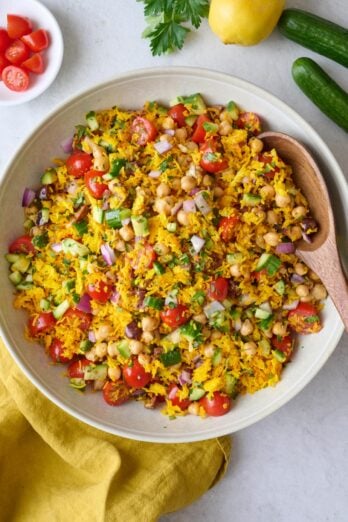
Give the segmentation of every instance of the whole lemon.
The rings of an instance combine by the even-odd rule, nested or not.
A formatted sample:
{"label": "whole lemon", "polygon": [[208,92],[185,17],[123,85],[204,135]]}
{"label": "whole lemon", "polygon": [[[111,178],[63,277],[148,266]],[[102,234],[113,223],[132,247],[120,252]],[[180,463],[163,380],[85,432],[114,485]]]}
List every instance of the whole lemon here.
{"label": "whole lemon", "polygon": [[285,0],[212,0],[209,13],[209,24],[212,30],[221,40],[224,44],[240,44],[246,46],[254,45],[258,43],[269,36],[275,27],[282,12],[285,4]]}

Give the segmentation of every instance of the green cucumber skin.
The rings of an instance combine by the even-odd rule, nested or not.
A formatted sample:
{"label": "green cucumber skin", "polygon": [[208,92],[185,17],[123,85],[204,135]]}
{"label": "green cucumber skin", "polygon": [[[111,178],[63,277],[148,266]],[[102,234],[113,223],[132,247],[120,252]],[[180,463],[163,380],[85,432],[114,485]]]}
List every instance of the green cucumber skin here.
{"label": "green cucumber skin", "polygon": [[318,64],[311,59],[306,57],[296,59],[292,67],[292,75],[295,82],[300,88],[311,100],[318,108],[338,125],[348,132],[348,93],[343,90]]}
{"label": "green cucumber skin", "polygon": [[311,13],[298,9],[285,9],[282,14],[278,23],[278,27],[281,33],[288,38],[298,43],[347,67],[348,67],[348,29],[342,27],[332,22],[326,20]]}

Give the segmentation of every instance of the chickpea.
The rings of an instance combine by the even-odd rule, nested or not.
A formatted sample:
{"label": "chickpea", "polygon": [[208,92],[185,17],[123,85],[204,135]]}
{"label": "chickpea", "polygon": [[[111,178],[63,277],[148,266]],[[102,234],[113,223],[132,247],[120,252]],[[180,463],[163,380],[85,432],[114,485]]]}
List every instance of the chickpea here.
{"label": "chickpea", "polygon": [[130,226],[132,225],[125,225],[119,229],[119,234],[124,241],[126,242],[131,241],[134,237],[134,232],[132,227]]}
{"label": "chickpea", "polygon": [[142,339],[143,343],[148,344],[150,344],[153,340],[154,342],[155,336],[154,334],[155,333],[146,331],[147,332],[143,332],[141,339]]}
{"label": "chickpea", "polygon": [[327,296],[327,292],[325,287],[321,284],[315,284],[312,290],[311,294],[314,299],[318,300],[322,300],[326,298]]}
{"label": "chickpea", "polygon": [[310,270],[309,273],[309,277],[314,281],[320,281],[320,278],[319,277],[314,271]]}
{"label": "chickpea", "polygon": [[163,142],[172,142],[173,138],[173,137],[167,134],[162,134],[159,138],[160,141]]}
{"label": "chickpea", "polygon": [[287,327],[282,322],[276,321],[278,322],[275,322],[272,328],[272,333],[275,335],[283,337],[287,335]]}
{"label": "chickpea", "polygon": [[277,206],[281,208],[288,207],[292,206],[292,199],[290,195],[286,194],[282,194],[276,193],[275,198],[275,202]]}
{"label": "chickpea", "polygon": [[129,347],[130,351],[133,355],[137,355],[141,353],[144,349],[144,347],[143,343],[137,340],[130,340],[129,343]]}
{"label": "chickpea", "polygon": [[233,320],[233,326],[236,331],[240,331],[242,323],[242,322],[240,318],[235,318],[237,319]]}
{"label": "chickpea", "polygon": [[98,358],[97,354],[96,353],[95,347],[92,347],[90,350],[85,353],[85,358],[92,362],[96,362]]}
{"label": "chickpea", "polygon": [[239,277],[241,276],[241,272],[239,267],[238,264],[237,264],[230,266],[230,274],[234,277]]}
{"label": "chickpea", "polygon": [[305,216],[307,212],[305,207],[303,206],[296,206],[292,211],[292,216],[297,220],[298,220]]}
{"label": "chickpea", "polygon": [[213,185],[213,181],[212,177],[206,174],[207,175],[204,175],[202,182],[205,187],[209,187]]}
{"label": "chickpea", "polygon": [[263,249],[265,248],[266,243],[263,237],[259,235],[257,235],[255,240],[257,245],[258,246]]}
{"label": "chickpea", "polygon": [[114,341],[112,341],[108,343],[107,348],[107,354],[111,357],[115,357],[120,354],[119,353],[117,346],[118,343]]}
{"label": "chickpea", "polygon": [[171,211],[171,206],[167,200],[166,198],[159,199],[159,198],[155,200],[154,209],[158,214],[161,214],[170,215]]}
{"label": "chickpea", "polygon": [[96,343],[95,346],[94,346],[97,357],[101,359],[105,357],[107,354],[107,343],[103,342],[98,342],[100,343]]}
{"label": "chickpea", "polygon": [[164,119],[162,124],[162,128],[166,130],[173,129],[174,129],[174,120],[169,116]]}
{"label": "chickpea", "polygon": [[308,286],[304,284],[301,284],[296,287],[296,292],[298,296],[302,298],[303,297],[307,297],[309,294],[309,290]]}
{"label": "chickpea", "polygon": [[249,319],[245,319],[247,320],[243,321],[240,332],[242,336],[246,336],[251,334],[253,332],[254,328],[253,324],[252,323]]}
{"label": "chickpea", "polygon": [[253,356],[254,356],[257,350],[257,346],[255,342],[247,342],[246,344],[245,342],[241,350],[244,355],[252,357]]}
{"label": "chickpea", "polygon": [[182,210],[179,210],[176,217],[178,222],[182,225],[186,227],[189,223],[189,217],[188,213]]}
{"label": "chickpea", "polygon": [[192,318],[197,322],[198,322],[202,324],[206,324],[207,320],[207,319],[204,313],[196,315]]}
{"label": "chickpea", "polygon": [[255,208],[251,211],[259,218],[260,222],[264,221],[266,218],[266,212],[264,210],[257,208]]}
{"label": "chickpea", "polygon": [[287,232],[288,237],[293,241],[295,241],[301,238],[302,238],[302,231],[300,226],[292,226]]}
{"label": "chickpea", "polygon": [[180,178],[173,178],[175,179],[171,180],[171,185],[173,189],[174,190],[178,191],[181,187],[181,182]]}
{"label": "chickpea", "polygon": [[224,194],[224,190],[220,187],[218,186],[214,188],[214,196],[219,198],[220,197]]}
{"label": "chickpea", "polygon": [[154,249],[157,254],[161,256],[164,256],[168,254],[169,252],[169,247],[161,243],[157,243],[154,245]]}
{"label": "chickpea", "polygon": [[268,224],[273,225],[277,224],[279,221],[278,215],[277,215],[275,211],[271,210],[270,209],[267,213],[267,220]]}
{"label": "chickpea", "polygon": [[145,332],[151,332],[157,328],[158,326],[158,319],[155,318],[150,316],[144,316],[142,319],[141,323],[142,329]]}
{"label": "chickpea", "polygon": [[108,376],[112,381],[116,381],[120,379],[121,377],[121,370],[119,366],[115,366],[117,367],[112,367],[108,368]]}
{"label": "chickpea", "polygon": [[265,199],[269,199],[273,198],[275,194],[275,190],[274,189],[271,185],[267,184],[268,185],[264,185],[260,190],[260,193],[263,198]]}
{"label": "chickpea", "polygon": [[112,330],[111,326],[108,324],[103,324],[99,326],[100,327],[96,330],[95,335],[96,341],[103,341],[103,340],[108,338],[111,334],[111,330]]}
{"label": "chickpea", "polygon": [[188,412],[189,414],[198,416],[199,414],[199,406],[198,402],[192,402],[188,407]]}
{"label": "chickpea", "polygon": [[125,242],[123,240],[119,240],[114,244],[114,248],[118,251],[122,252],[125,251]]}
{"label": "chickpea", "polygon": [[211,340],[216,340],[221,338],[222,337],[222,333],[218,331],[214,331],[211,335]]}
{"label": "chickpea", "polygon": [[264,144],[263,144],[262,140],[259,139],[254,137],[249,140],[249,145],[252,153],[255,154],[256,154],[262,151],[263,149]]}
{"label": "chickpea", "polygon": [[219,134],[223,136],[225,136],[231,133],[232,129],[232,125],[228,122],[226,121],[222,121],[219,126]]}
{"label": "chickpea", "polygon": [[138,356],[138,362],[143,366],[145,366],[149,364],[150,362],[150,356],[148,354],[140,353]]}
{"label": "chickpea", "polygon": [[192,176],[190,176],[186,175],[182,177],[181,182],[181,187],[185,192],[189,192],[195,188],[196,188],[197,184],[197,183],[196,179]]}
{"label": "chickpea", "polygon": [[176,138],[180,141],[183,142],[187,139],[187,130],[184,128],[180,128],[176,130],[175,133]]}
{"label": "chickpea", "polygon": [[164,197],[169,195],[171,191],[169,186],[165,183],[160,183],[157,188],[156,191],[157,196],[160,198]]}
{"label": "chickpea", "polygon": [[212,358],[214,354],[215,350],[215,349],[214,345],[210,344],[209,344],[204,347],[204,356],[208,358]]}
{"label": "chickpea", "polygon": [[271,246],[277,246],[280,240],[279,236],[280,235],[275,232],[269,232],[263,236],[263,238],[268,245]]}
{"label": "chickpea", "polygon": [[220,113],[219,117],[222,122],[224,121],[231,122],[232,120],[230,113],[226,110],[224,110]]}
{"label": "chickpea", "polygon": [[295,273],[298,275],[302,276],[306,274],[308,270],[307,266],[305,264],[301,263],[296,263],[294,266]]}
{"label": "chickpea", "polygon": [[187,143],[186,141],[186,147],[188,151],[193,152],[198,150],[198,144],[196,144],[196,143],[192,141],[188,141]]}

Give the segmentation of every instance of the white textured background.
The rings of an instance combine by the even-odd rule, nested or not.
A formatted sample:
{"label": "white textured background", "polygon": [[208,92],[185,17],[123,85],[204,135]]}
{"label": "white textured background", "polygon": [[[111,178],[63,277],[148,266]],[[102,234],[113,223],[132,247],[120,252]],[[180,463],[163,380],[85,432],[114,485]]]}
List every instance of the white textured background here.
{"label": "white textured background", "polygon": [[[233,437],[234,449],[229,470],[224,480],[197,502],[183,511],[163,517],[162,522],[187,522],[192,520],[203,522],[348,522],[348,338],[345,334],[332,356],[316,378],[294,399],[277,412],[257,424],[238,433]],[[348,156],[347,135],[324,116],[302,95],[291,79],[290,70],[293,60],[300,56],[311,56],[348,91],[348,70],[281,37],[276,30],[266,42],[251,48],[223,46],[204,23],[199,31],[189,37],[182,52],[154,59],[149,52],[148,43],[140,38],[144,25],[142,5],[133,0],[41,0],[56,17],[62,29],[65,42],[65,56],[59,76],[49,90],[35,100],[21,106],[0,109],[0,174],[10,157],[36,124],[57,104],[75,93],[130,69],[167,65],[192,65],[210,68],[235,75],[259,85],[279,97],[300,113],[315,128],[328,144],[343,169],[347,173]],[[348,27],[348,0],[288,0],[287,6],[306,9]]]}

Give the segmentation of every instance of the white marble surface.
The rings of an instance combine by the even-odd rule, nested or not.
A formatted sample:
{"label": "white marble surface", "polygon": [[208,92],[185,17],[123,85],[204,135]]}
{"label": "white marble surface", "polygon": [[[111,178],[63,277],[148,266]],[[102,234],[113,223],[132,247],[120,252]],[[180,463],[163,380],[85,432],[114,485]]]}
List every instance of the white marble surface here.
{"label": "white marble surface", "polygon": [[[318,375],[299,395],[277,412],[257,424],[238,433],[233,437],[234,449],[230,467],[224,480],[197,502],[183,511],[163,517],[161,522],[185,522],[191,520],[214,522],[344,522],[348,521],[348,336],[344,335],[332,357]],[[62,28],[65,42],[65,55],[61,71],[51,88],[38,98],[22,106],[0,109],[0,173],[11,156],[33,127],[57,104],[77,92],[129,69],[167,65],[196,65],[229,73],[253,82],[275,94],[303,115],[306,120],[314,126],[332,150],[343,169],[347,169],[348,158],[347,135],[332,123],[304,98],[292,81],[290,71],[292,60],[302,55],[315,57],[312,53],[284,39],[275,31],[270,39],[258,46],[251,48],[223,46],[204,23],[199,32],[190,36],[182,52],[159,58],[152,58],[148,48],[148,43],[140,38],[144,25],[142,5],[133,0],[41,0],[55,15]],[[286,5],[310,10],[348,27],[347,0],[289,0]],[[316,54],[315,59],[348,90],[348,76],[347,69]]]}

